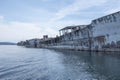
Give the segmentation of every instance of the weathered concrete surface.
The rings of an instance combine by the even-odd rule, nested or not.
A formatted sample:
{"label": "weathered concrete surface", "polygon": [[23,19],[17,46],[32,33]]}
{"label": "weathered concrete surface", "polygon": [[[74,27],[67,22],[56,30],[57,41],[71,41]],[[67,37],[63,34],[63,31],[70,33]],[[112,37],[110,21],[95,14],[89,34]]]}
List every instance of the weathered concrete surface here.
{"label": "weathered concrete surface", "polygon": [[120,12],[117,12],[112,14],[93,20],[92,20],[91,24],[87,25],[80,25],[72,26],[68,26],[60,30],[60,36],[58,36],[54,38],[50,38],[46,35],[47,37],[42,39],[33,39],[20,42],[18,45],[22,45],[28,47],[45,48],[49,48],[64,49],[79,50],[96,51],[120,51]]}

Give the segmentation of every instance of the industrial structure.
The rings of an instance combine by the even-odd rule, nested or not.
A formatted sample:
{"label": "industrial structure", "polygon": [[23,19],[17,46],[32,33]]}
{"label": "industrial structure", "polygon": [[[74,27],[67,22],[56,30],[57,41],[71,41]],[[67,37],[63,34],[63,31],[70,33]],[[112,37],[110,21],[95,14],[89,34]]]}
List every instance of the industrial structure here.
{"label": "industrial structure", "polygon": [[34,39],[23,41],[18,43],[18,45],[20,45],[28,47],[45,48],[63,49],[82,50],[97,51],[120,51],[120,11],[115,13],[93,20],[92,20],[91,24],[87,25],[82,25],[68,26],[64,28],[59,30],[60,35],[53,38],[49,38],[46,34],[42,39]]}

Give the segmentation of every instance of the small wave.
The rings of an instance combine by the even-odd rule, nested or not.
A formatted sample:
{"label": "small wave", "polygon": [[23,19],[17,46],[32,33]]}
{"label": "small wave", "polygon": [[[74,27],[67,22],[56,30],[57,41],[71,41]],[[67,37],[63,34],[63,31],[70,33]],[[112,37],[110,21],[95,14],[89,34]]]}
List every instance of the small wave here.
{"label": "small wave", "polygon": [[[9,68],[8,69],[2,68],[2,70],[0,70],[0,72],[3,72],[16,69],[17,68],[19,68],[30,65],[28,64],[22,64],[24,65],[20,65]],[[3,69],[4,69],[4,70],[3,71]]]}

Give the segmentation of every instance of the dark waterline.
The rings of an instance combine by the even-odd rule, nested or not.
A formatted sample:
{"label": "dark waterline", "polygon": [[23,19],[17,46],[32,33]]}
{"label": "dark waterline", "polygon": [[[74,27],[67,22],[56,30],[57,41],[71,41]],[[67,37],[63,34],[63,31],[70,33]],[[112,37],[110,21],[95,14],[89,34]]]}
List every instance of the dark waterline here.
{"label": "dark waterline", "polygon": [[0,46],[0,80],[120,80],[120,55],[115,52],[111,54],[112,53],[95,53],[72,51],[67,51],[53,50],[43,49],[27,48],[16,46],[15,45],[11,46],[6,45],[4,46]]}

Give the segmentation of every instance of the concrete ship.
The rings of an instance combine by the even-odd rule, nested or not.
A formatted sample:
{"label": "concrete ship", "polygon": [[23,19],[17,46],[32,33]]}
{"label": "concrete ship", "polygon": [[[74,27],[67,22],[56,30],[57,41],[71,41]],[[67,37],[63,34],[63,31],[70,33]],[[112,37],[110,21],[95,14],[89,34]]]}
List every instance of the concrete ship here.
{"label": "concrete ship", "polygon": [[49,38],[48,35],[44,35],[42,39],[32,39],[24,41],[19,42],[18,45],[29,47],[44,48],[62,49],[64,49],[78,50],[97,51],[120,51],[120,11],[118,12],[104,16],[100,18],[90,21],[92,22],[88,25],[82,25],[68,26],[64,28],[59,30],[60,35],[53,38]]}

